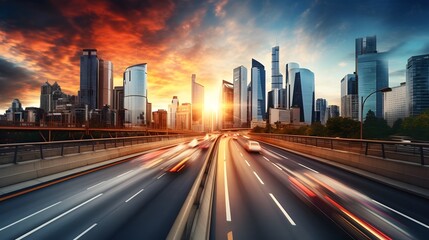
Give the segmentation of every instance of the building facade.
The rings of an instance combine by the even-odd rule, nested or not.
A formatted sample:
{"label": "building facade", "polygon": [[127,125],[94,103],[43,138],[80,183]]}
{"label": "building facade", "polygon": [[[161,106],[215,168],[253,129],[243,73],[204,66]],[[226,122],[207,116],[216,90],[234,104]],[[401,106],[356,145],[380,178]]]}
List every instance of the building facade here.
{"label": "building facade", "polygon": [[377,53],[377,45],[376,36],[366,36],[368,37],[358,38],[355,41],[355,71],[357,74],[358,70],[358,57],[361,55],[368,54]]}
{"label": "building facade", "polygon": [[359,111],[358,88],[358,83],[357,79],[356,74],[347,74],[341,81],[341,116],[343,117],[350,118],[357,121],[359,120]]}
{"label": "building facade", "polygon": [[174,129],[176,125],[176,115],[177,109],[179,105],[179,101],[177,96],[173,96],[173,98],[171,102],[172,103],[168,105],[168,109],[167,126],[169,128]]}
{"label": "building facade", "polygon": [[168,115],[166,110],[162,109],[158,109],[158,111],[153,112],[153,124],[152,128],[157,129],[167,129],[167,115]]}
{"label": "building facade", "polygon": [[279,46],[276,46],[272,48],[272,62],[271,75],[272,73],[271,80],[271,88],[272,90],[277,89],[282,89],[283,87],[283,76],[280,72],[279,63]]}
{"label": "building facade", "polygon": [[408,98],[408,105],[409,116],[416,116],[428,110],[429,110],[429,54],[424,55],[416,56],[409,57],[406,68],[406,82]]}
{"label": "building facade", "polygon": [[399,85],[401,86],[392,87],[392,92],[384,92],[384,118],[389,126],[393,126],[394,122],[399,119],[403,119],[407,116],[408,112],[407,87],[405,81]]}
{"label": "building facade", "polygon": [[192,120],[191,117],[192,107],[190,103],[184,103],[181,105],[179,105],[176,114],[176,130],[191,130],[191,124]]}
{"label": "building facade", "polygon": [[298,63],[290,62],[292,63],[287,63],[285,67],[285,71],[286,77],[285,75],[286,92],[285,96],[286,100],[286,109],[289,109],[291,106],[291,94],[292,92],[290,88],[291,82],[291,70],[295,68],[299,68],[299,64]]}
{"label": "building facade", "polygon": [[235,110],[234,100],[235,96],[234,95],[234,91],[235,89],[233,84],[227,81],[223,80],[222,85],[221,95],[220,124],[220,129],[234,128],[234,108]]}
{"label": "building facade", "polygon": [[192,73],[192,80],[191,84],[192,88],[192,100],[191,98],[192,106],[192,130],[197,131],[203,131],[204,127],[203,124],[204,120],[203,116],[204,108],[204,86],[196,82],[196,75]]}
{"label": "building facade", "polygon": [[298,108],[300,109],[300,121],[310,125],[314,121],[315,101],[315,86],[314,73],[308,69],[302,68],[294,68],[289,71],[290,77],[291,99],[291,107]]}
{"label": "building facade", "polygon": [[124,100],[125,122],[126,124],[137,125],[145,125],[148,116],[147,113],[147,63],[142,63],[131,66],[126,69],[124,73],[123,83],[124,91]]}
{"label": "building facade", "polygon": [[327,115],[326,109],[327,111],[327,100],[322,98],[318,98],[316,101],[315,112],[316,110],[316,114],[319,117],[315,116],[315,121],[320,121],[321,124],[326,124],[327,118],[326,113]]}
{"label": "building facade", "polygon": [[97,56],[97,49],[83,49],[82,54],[80,58],[80,82],[79,99],[79,103],[83,105],[87,105],[89,109],[96,109],[98,106],[97,101],[99,81],[99,60]]}
{"label": "building facade", "polygon": [[233,89],[234,87],[233,96],[233,119],[234,127],[247,127],[247,69],[243,66],[239,66],[233,70]]}
{"label": "building facade", "polygon": [[104,59],[99,59],[99,71],[98,92],[98,101],[97,99],[98,108],[101,109],[106,105],[112,107],[113,101],[113,65],[111,61],[103,60]]}
{"label": "building facade", "polygon": [[264,121],[266,118],[266,78],[265,67],[261,63],[254,59],[252,59],[251,80],[250,87],[251,85],[251,90],[250,111],[251,121],[258,122]]}

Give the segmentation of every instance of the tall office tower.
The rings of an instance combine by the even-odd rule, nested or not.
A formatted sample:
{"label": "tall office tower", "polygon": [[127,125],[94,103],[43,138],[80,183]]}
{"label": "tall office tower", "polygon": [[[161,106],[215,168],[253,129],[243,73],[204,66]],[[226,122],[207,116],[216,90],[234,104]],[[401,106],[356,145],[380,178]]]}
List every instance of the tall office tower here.
{"label": "tall office tower", "polygon": [[284,108],[289,109],[291,106],[291,94],[292,92],[290,88],[290,82],[291,80],[290,71],[295,68],[299,68],[299,64],[297,63],[292,62],[287,64],[286,65],[286,69],[285,73],[286,75],[285,80],[286,90],[286,94],[284,95],[286,99],[286,107]]}
{"label": "tall office tower", "polygon": [[283,77],[281,73],[280,74],[279,63],[279,46],[276,46],[272,48],[272,67],[271,71],[272,75],[271,79],[272,81],[271,88],[272,90],[277,89],[282,89],[283,87]]}
{"label": "tall office tower", "polygon": [[222,82],[221,95],[221,99],[220,120],[220,128],[222,129],[233,128],[234,126],[234,97],[235,99],[234,92],[234,85],[231,83],[227,81],[223,80]]}
{"label": "tall office tower", "polygon": [[124,73],[123,83],[124,89],[124,99],[125,119],[125,123],[133,125],[143,125],[147,123],[146,120],[150,112],[147,112],[147,63],[142,63],[131,66],[126,69]]}
{"label": "tall office tower", "polygon": [[80,58],[80,84],[79,99],[79,103],[83,105],[87,105],[89,109],[96,109],[98,106],[97,101],[99,81],[99,60],[97,56],[97,49],[84,49]]}
{"label": "tall office tower", "polygon": [[280,107],[282,89],[277,89],[277,88],[268,92],[267,109],[272,108],[280,108],[281,106]]}
{"label": "tall office tower", "polygon": [[255,121],[257,122],[264,121],[266,118],[266,75],[264,66],[259,62],[252,58],[251,81],[251,121]]}
{"label": "tall office tower", "polygon": [[156,129],[167,129],[167,115],[168,115],[166,110],[162,109],[158,109],[158,111],[153,112],[153,128]]}
{"label": "tall office tower", "polygon": [[233,86],[234,90],[233,95],[233,119],[234,127],[247,127],[247,69],[243,66],[239,66],[233,70]]}
{"label": "tall office tower", "polygon": [[355,42],[355,71],[357,74],[358,70],[358,56],[366,54],[375,53],[377,53],[376,40],[376,36],[366,36],[368,37],[361,38],[357,38]]}
{"label": "tall office tower", "polygon": [[339,106],[335,105],[329,105],[327,108],[326,120],[331,119],[329,118],[339,117]]}
{"label": "tall office tower", "polygon": [[167,126],[169,128],[174,129],[176,125],[176,115],[177,109],[179,105],[179,101],[177,96],[173,96],[173,98],[171,102],[172,103],[168,105],[168,109]]}
{"label": "tall office tower", "polygon": [[112,109],[116,110],[117,112],[117,118],[116,122],[117,126],[123,126],[125,119],[124,100],[124,87],[122,86],[115,86],[113,90],[113,96]]}
{"label": "tall office tower", "polygon": [[196,82],[196,75],[192,73],[192,100],[191,98],[192,106],[192,130],[195,131],[199,131],[197,132],[203,131],[203,122],[204,100],[204,86]]}
{"label": "tall office tower", "polygon": [[408,110],[407,87],[405,81],[399,85],[401,86],[392,87],[392,92],[384,92],[384,118],[389,126],[393,126],[394,122],[399,119],[404,119],[406,116],[407,118]]}
{"label": "tall office tower", "polygon": [[429,109],[429,54],[425,54],[427,55],[413,56],[408,59],[406,75],[406,81],[408,97],[409,111],[409,116],[416,116],[420,114]]}
{"label": "tall office tower", "polygon": [[192,107],[190,103],[182,103],[182,105],[179,105],[179,106],[176,113],[176,127],[174,127],[178,130],[191,130],[191,124],[192,120],[191,117]]}
{"label": "tall office tower", "polygon": [[250,82],[247,87],[247,126],[251,126],[252,113],[251,108],[252,110],[252,89],[251,82]]}
{"label": "tall office tower", "polygon": [[[371,53],[358,56],[358,69],[357,73],[358,79],[358,99],[359,103],[358,106],[362,106],[362,102],[368,96],[375,91],[388,87],[389,83],[388,67],[388,63],[383,53]],[[370,110],[374,112],[377,118],[383,118],[383,92],[376,92],[367,99],[364,105],[363,113],[363,117],[365,120],[367,112]],[[361,116],[361,107],[359,107],[359,116]]]}
{"label": "tall office tower", "polygon": [[[326,99],[320,98],[319,97],[316,101],[316,113],[318,113],[320,118],[315,121],[319,120],[321,124],[326,124],[327,119],[326,116],[327,103]],[[316,117],[317,119],[317,116]]]}
{"label": "tall office tower", "polygon": [[112,61],[108,61],[101,59],[99,59],[99,72],[98,93],[98,108],[101,109],[106,105],[112,107],[113,95],[113,66],[111,62]]}
{"label": "tall office tower", "polygon": [[45,113],[48,113],[52,111],[53,109],[52,104],[53,106],[52,99],[52,86],[49,82],[45,82],[41,87],[40,104],[40,108],[44,110]]}
{"label": "tall office tower", "polygon": [[343,117],[350,118],[357,121],[359,120],[359,110],[358,87],[358,83],[357,79],[356,74],[347,74],[341,81],[341,116]]}
{"label": "tall office tower", "polygon": [[152,123],[152,114],[150,114],[152,111],[152,103],[148,102],[148,101],[147,99],[146,109],[146,113],[148,113],[147,115],[146,122],[145,124],[149,127],[151,127]]}
{"label": "tall office tower", "polygon": [[314,121],[315,99],[315,86],[314,73],[308,69],[302,68],[294,68],[290,70],[289,74],[290,78],[290,86],[292,94],[291,99],[291,107],[298,108],[300,109],[300,121],[305,123],[310,124]]}

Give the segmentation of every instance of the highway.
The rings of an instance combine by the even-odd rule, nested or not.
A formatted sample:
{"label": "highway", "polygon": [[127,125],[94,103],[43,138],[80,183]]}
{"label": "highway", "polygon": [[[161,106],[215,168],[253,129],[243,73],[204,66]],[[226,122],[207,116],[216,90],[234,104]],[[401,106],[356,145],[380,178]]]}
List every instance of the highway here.
{"label": "highway", "polygon": [[124,163],[96,171],[34,191],[0,202],[0,239],[148,239],[165,239],[200,169],[207,154],[207,150],[183,144],[172,148],[158,150],[144,154]]}
{"label": "highway", "polygon": [[221,138],[217,159],[217,176],[212,216],[211,239],[359,239],[426,239],[429,234],[429,205],[427,200],[389,187],[350,173],[265,144],[260,143],[262,148],[260,153],[248,153],[244,147],[247,139],[240,137],[236,140],[230,137]]}

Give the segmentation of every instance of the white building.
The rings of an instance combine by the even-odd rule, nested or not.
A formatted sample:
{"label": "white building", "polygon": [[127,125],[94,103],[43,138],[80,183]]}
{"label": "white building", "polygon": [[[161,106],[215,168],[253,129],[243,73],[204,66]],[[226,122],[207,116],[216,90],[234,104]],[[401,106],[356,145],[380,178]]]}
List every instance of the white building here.
{"label": "white building", "polygon": [[394,122],[398,119],[404,119],[407,115],[408,111],[407,90],[406,83],[404,82],[396,87],[392,87],[392,92],[385,92],[383,101],[384,107],[384,118],[387,122],[389,126],[393,126]]}

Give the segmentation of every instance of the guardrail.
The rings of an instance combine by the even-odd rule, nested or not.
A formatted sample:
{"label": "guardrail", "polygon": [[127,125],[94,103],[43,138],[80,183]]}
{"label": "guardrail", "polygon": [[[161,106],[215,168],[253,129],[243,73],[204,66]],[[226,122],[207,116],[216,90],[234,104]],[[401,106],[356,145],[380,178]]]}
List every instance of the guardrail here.
{"label": "guardrail", "polygon": [[250,133],[250,135],[282,140],[290,142],[313,146],[335,150],[344,151],[352,153],[362,154],[368,156],[379,157],[385,159],[390,159],[403,162],[412,163],[416,163],[422,165],[429,165],[429,144],[425,143],[420,143],[387,141],[352,139],[335,138],[294,135],[255,133]]}
{"label": "guardrail", "polygon": [[79,140],[66,141],[44,142],[29,143],[9,144],[0,144],[0,164],[9,164],[32,160],[49,158],[52,157],[57,157],[72,154],[77,154],[85,152],[128,146],[145,143],[175,139],[194,136],[199,136],[202,134],[188,134],[184,135],[168,135],[146,136],[130,137],[110,138]]}

